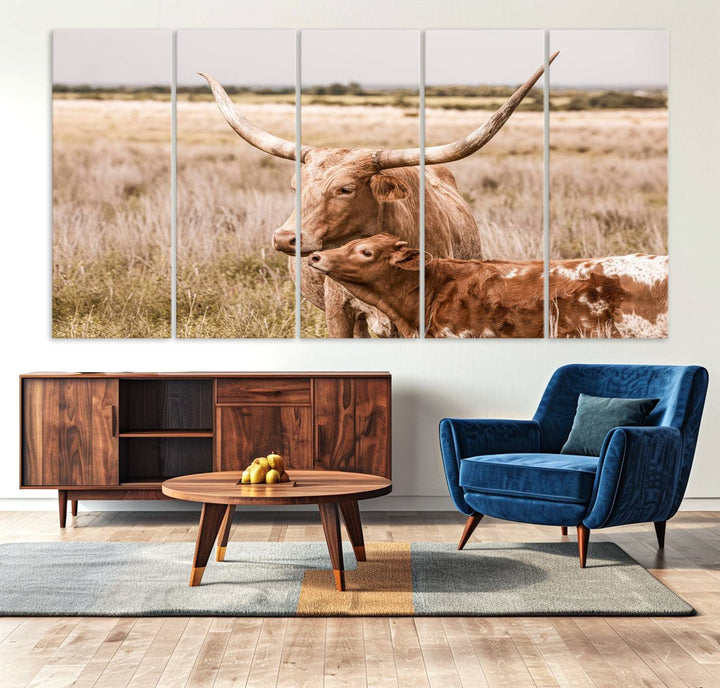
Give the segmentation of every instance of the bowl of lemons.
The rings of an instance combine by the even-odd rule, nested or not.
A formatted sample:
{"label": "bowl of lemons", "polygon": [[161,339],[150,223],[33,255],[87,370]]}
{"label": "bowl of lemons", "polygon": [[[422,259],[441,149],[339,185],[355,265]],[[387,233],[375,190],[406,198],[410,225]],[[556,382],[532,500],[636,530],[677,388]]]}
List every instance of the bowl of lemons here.
{"label": "bowl of lemons", "polygon": [[275,452],[271,452],[267,456],[255,458],[244,470],[240,482],[242,484],[262,484],[269,485],[285,483],[295,483],[289,477],[286,471],[283,457]]}

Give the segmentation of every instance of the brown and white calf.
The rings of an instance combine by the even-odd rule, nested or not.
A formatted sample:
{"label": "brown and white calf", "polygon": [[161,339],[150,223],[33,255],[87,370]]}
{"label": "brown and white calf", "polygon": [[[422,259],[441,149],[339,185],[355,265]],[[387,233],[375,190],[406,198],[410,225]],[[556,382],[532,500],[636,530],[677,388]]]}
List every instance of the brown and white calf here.
{"label": "brown and white calf", "polygon": [[[633,255],[582,260],[550,261],[551,335],[557,337],[667,337],[667,256]],[[447,259],[428,259],[425,268],[425,322],[427,337],[543,337],[543,261],[490,261]],[[352,241],[341,247],[312,254],[307,261],[311,267],[341,284],[356,297],[385,313],[404,337],[417,337],[419,332],[419,284],[420,252],[390,233]]]}

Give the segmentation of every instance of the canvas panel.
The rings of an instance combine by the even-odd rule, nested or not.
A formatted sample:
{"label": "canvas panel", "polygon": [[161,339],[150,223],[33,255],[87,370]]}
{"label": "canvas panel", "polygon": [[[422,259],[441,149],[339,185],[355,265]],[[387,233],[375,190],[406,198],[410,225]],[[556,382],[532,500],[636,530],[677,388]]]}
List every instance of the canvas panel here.
{"label": "canvas panel", "polygon": [[668,124],[667,95],[667,32],[651,30],[550,31],[551,50],[560,50],[560,55],[550,69],[550,246],[551,272],[550,334],[554,337],[640,337],[659,338],[668,337],[667,152]]}
{"label": "canvas panel", "polygon": [[198,72],[208,73],[222,85],[240,114],[265,131],[293,143],[295,139],[295,31],[287,30],[178,30],[177,35],[177,146],[178,176],[177,337],[210,338],[293,338],[295,331],[295,293],[286,255],[273,249],[273,234],[290,216],[296,200],[290,183],[294,174],[294,162],[255,148],[234,131],[220,112],[206,80]]}
{"label": "canvas panel", "polygon": [[[420,32],[411,30],[309,30],[301,33],[302,125],[302,144],[315,147],[305,157],[302,176],[302,316],[302,337],[412,336],[413,321],[417,329],[419,307],[417,291],[401,303],[411,323],[403,335],[383,311],[372,306],[378,304],[377,294],[365,293],[368,280],[388,291],[382,269],[383,256],[377,247],[350,244],[357,239],[381,233],[391,235],[386,242],[405,240],[411,248],[419,247],[419,180],[417,166],[382,170],[372,155],[382,149],[419,148]],[[350,283],[347,270],[356,268],[363,277]],[[325,255],[310,267],[314,251],[322,251]],[[350,287],[353,297],[340,286]],[[413,278],[415,287],[418,283],[417,273]]]}
{"label": "canvas panel", "polygon": [[[542,75],[499,132],[477,151],[460,160],[427,167],[425,238],[429,264],[426,269],[426,337],[543,337],[543,79]],[[461,140],[486,122],[543,63],[543,31],[528,30],[430,30],[426,32],[425,110],[426,146],[433,147]],[[446,263],[447,257],[464,260],[493,262]]]}

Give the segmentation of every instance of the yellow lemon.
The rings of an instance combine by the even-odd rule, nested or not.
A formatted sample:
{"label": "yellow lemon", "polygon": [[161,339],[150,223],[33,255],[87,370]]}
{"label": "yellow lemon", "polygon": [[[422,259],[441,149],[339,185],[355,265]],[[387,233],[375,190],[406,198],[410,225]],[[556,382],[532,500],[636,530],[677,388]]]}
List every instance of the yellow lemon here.
{"label": "yellow lemon", "polygon": [[276,469],[272,469],[267,472],[265,479],[267,484],[272,484],[280,482],[280,474]]}
{"label": "yellow lemon", "polygon": [[241,483],[249,483],[251,482],[250,473],[250,468],[247,468],[243,471],[241,479]]}

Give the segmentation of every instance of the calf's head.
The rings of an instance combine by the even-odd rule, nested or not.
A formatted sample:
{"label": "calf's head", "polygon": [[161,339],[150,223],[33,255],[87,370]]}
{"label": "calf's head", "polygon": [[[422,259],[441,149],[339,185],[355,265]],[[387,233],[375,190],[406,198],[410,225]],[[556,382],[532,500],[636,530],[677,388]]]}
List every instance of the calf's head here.
{"label": "calf's head", "polygon": [[407,274],[403,275],[401,271],[418,271],[420,267],[420,250],[408,247],[406,242],[393,235],[382,233],[370,237],[354,240],[338,248],[314,253],[309,256],[308,263],[312,268],[344,284],[366,285],[375,291],[385,291],[395,286],[398,279],[407,279]]}

